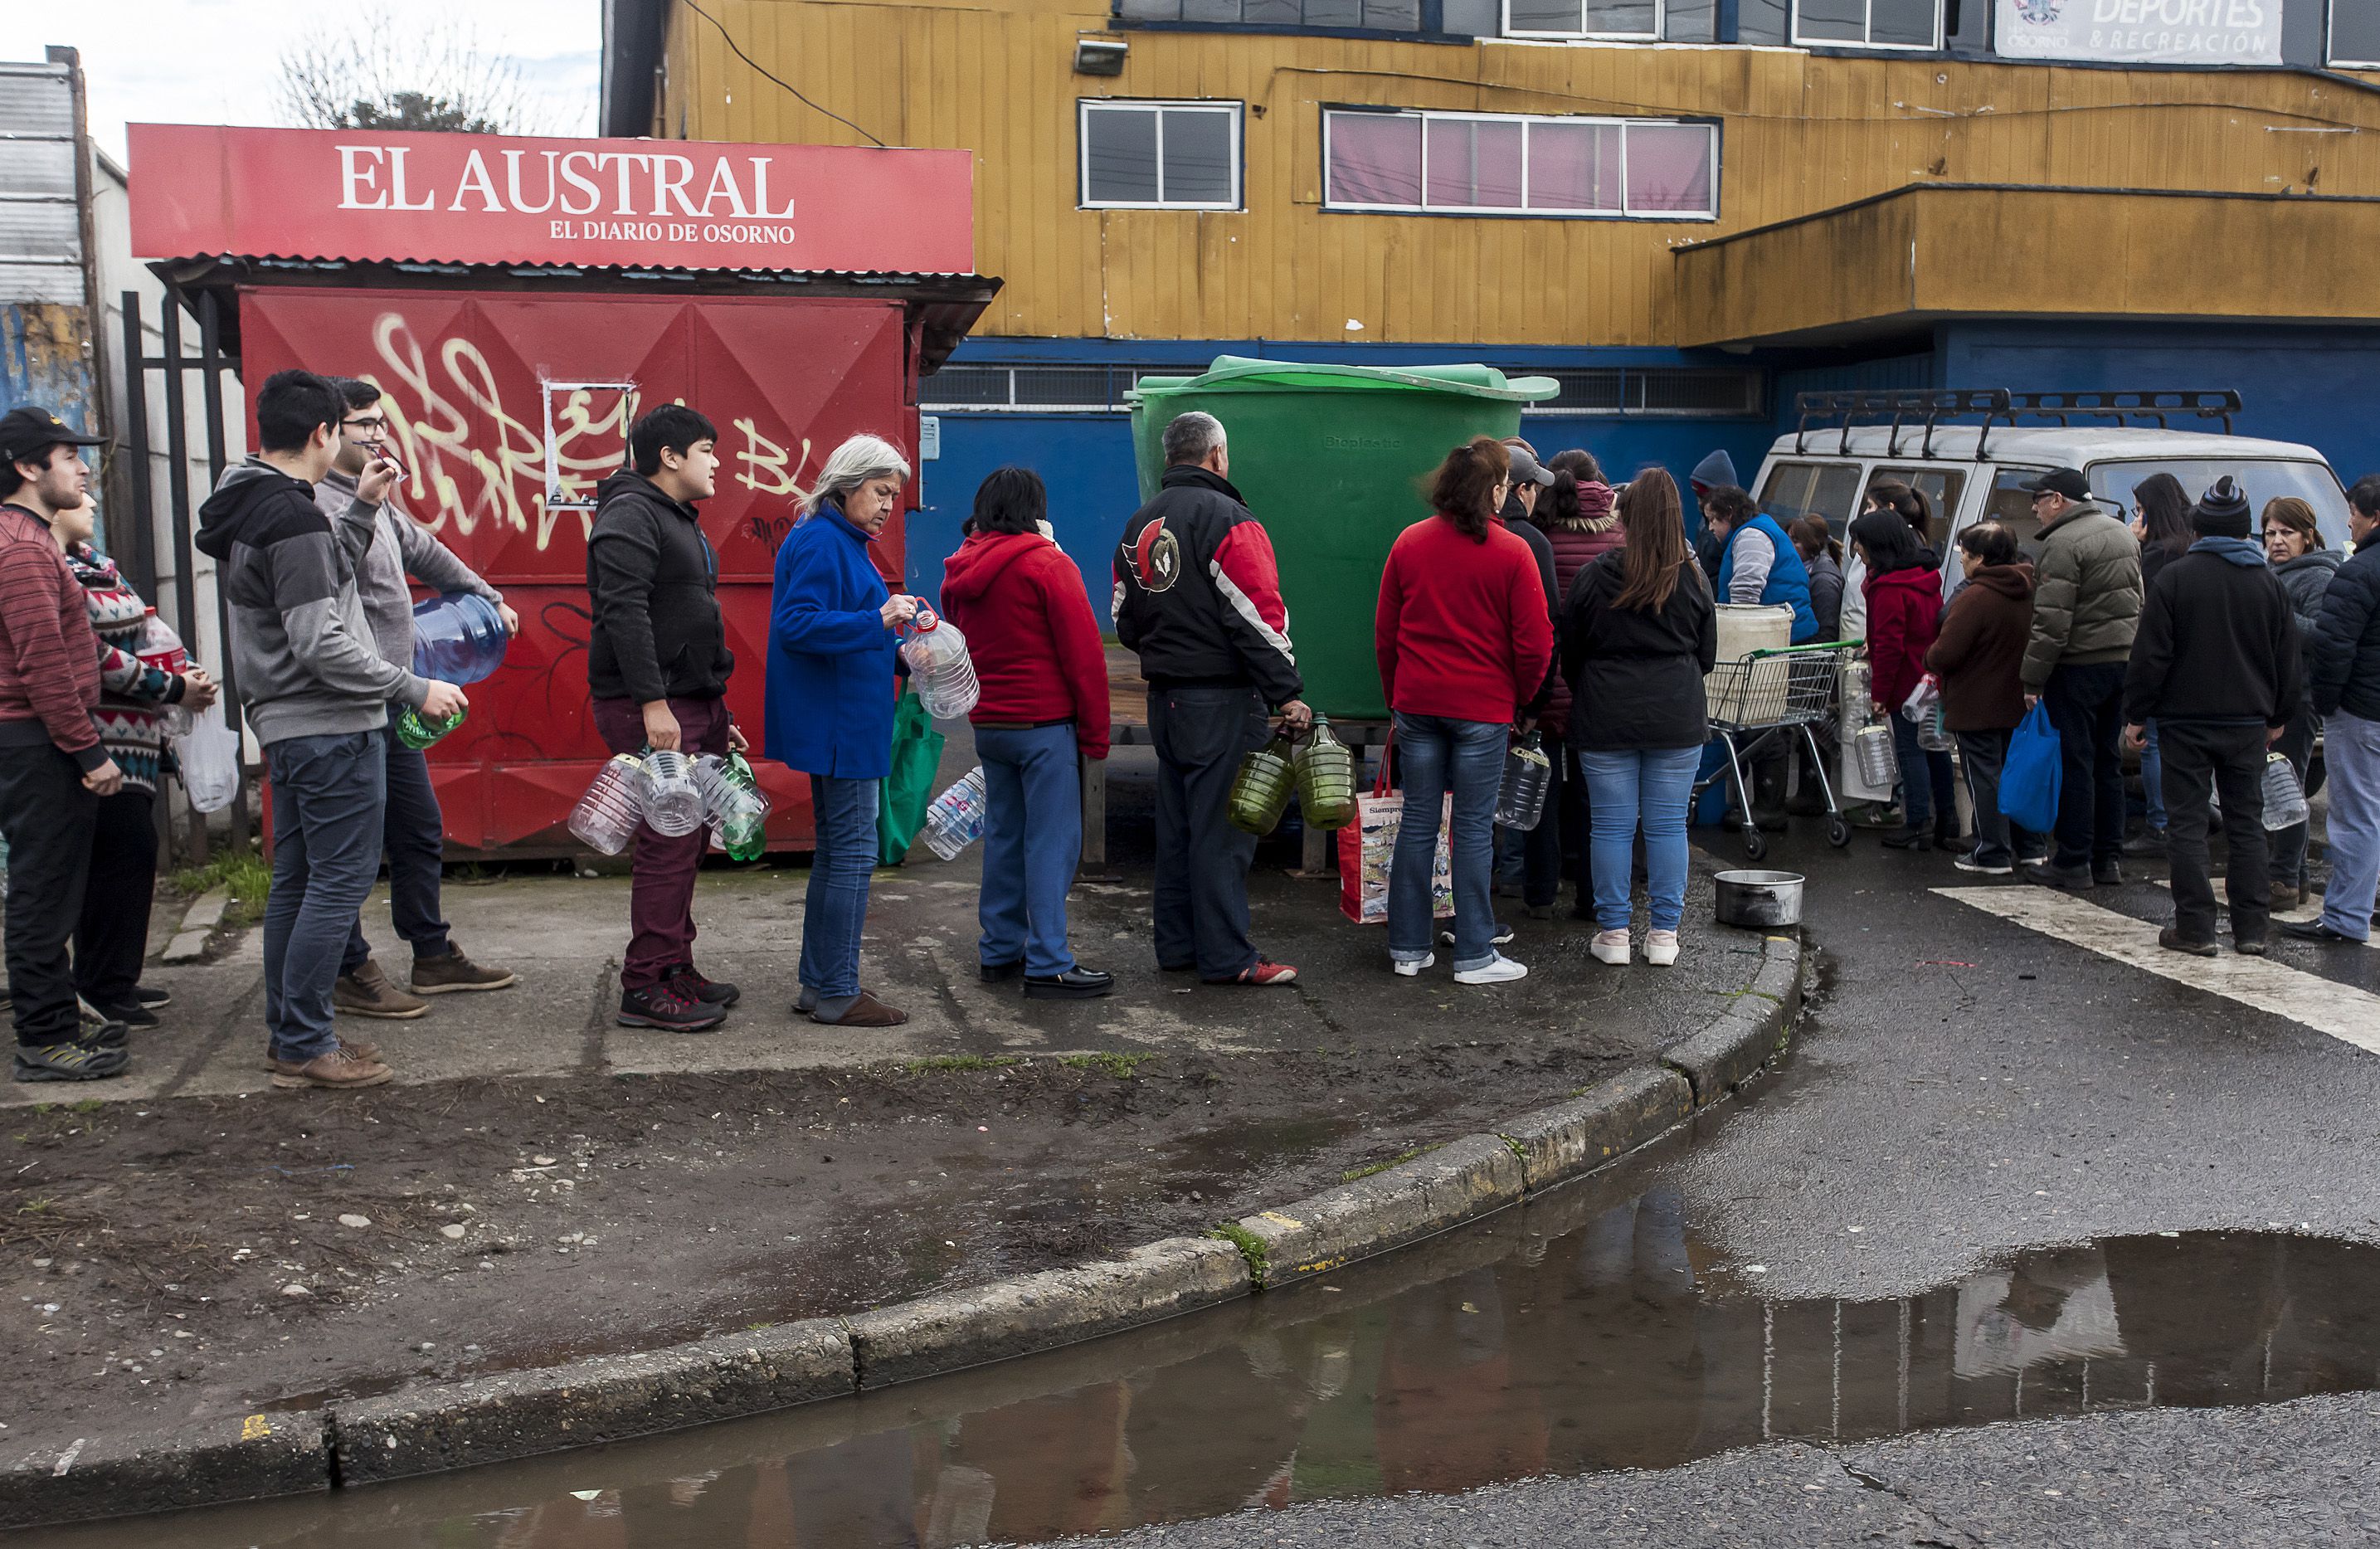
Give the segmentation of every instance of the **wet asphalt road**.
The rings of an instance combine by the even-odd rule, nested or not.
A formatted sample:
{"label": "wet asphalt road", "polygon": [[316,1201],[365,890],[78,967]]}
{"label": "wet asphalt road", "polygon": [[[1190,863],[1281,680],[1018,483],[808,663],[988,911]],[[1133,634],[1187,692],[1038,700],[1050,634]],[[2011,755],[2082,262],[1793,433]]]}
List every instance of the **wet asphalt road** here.
{"label": "wet asphalt road", "polygon": [[[1767,860],[1810,875],[1806,930],[1820,957],[1817,987],[1789,1070],[1663,1170],[1682,1190],[1694,1235],[1725,1250],[1713,1276],[1766,1296],[1873,1298],[1921,1292],[2021,1249],[2124,1233],[2281,1226],[2380,1242],[2380,1057],[2282,1015],[2159,977],[1929,891],[1987,884],[1953,872],[1945,857],[1886,853],[1866,835],[1840,855],[1797,832]],[[2361,1394],[2243,1409],[2161,1410],[2006,1424],[1831,1448],[1787,1443],[1670,1470],[1530,1482],[1453,1497],[1411,1496],[1262,1513],[1126,1534],[1130,1545],[1740,1543],[2285,1544],[2373,1542],[2380,1533],[2379,1397]],[[2324,983],[2380,990],[2380,951],[2277,944],[2287,994],[2319,997]],[[2147,923],[2169,918],[2158,866],[2090,902]]]}

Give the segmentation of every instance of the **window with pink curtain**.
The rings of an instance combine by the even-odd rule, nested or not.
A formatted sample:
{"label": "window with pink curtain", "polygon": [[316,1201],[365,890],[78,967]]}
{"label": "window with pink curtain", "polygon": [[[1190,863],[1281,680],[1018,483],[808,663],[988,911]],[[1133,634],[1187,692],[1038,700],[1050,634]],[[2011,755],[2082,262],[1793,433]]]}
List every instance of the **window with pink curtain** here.
{"label": "window with pink curtain", "polygon": [[1626,206],[1631,213],[1715,213],[1711,149],[1715,129],[1706,125],[1631,124],[1626,127]]}
{"label": "window with pink curtain", "polygon": [[1483,208],[1513,211],[1522,208],[1523,123],[1435,117],[1427,120],[1427,204],[1433,209]]}
{"label": "window with pink curtain", "polygon": [[1422,201],[1422,120],[1419,116],[1360,113],[1332,113],[1328,116],[1328,201],[1339,204],[1378,204],[1418,208]]}
{"label": "window with pink curtain", "polygon": [[1621,129],[1617,124],[1536,122],[1529,124],[1527,207],[1534,211],[1570,213],[1616,213],[1622,209],[1621,168]]}

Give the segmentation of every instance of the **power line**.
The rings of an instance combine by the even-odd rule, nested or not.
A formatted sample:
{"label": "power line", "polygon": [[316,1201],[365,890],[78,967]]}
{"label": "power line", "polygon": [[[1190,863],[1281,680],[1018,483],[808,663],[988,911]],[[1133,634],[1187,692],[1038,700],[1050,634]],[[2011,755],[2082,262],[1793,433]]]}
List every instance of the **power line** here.
{"label": "power line", "polygon": [[769,70],[745,52],[722,22],[691,0],[682,0],[687,8],[710,22],[717,30],[729,49],[740,59],[759,74],[784,90],[805,104],[862,135],[878,148],[888,148],[880,139],[851,120],[822,106],[791,84]]}

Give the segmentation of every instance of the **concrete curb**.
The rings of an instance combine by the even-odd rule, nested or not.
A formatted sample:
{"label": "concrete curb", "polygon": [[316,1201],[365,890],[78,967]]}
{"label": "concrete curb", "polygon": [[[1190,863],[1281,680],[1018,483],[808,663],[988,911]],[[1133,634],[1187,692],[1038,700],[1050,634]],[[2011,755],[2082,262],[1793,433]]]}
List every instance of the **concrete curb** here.
{"label": "concrete curb", "polygon": [[0,1528],[128,1515],[387,1481],[638,1437],[836,1397],[1089,1340],[1315,1276],[1428,1238],[1609,1164],[1730,1093],[1783,1050],[1801,1003],[1802,948],[1797,935],[1767,935],[1754,979],[1704,1029],[1563,1103],[1514,1117],[1495,1133],[1466,1136],[1373,1175],[1220,1227],[1210,1238],[1167,1238],[1099,1262],[1001,1281],[837,1318],[783,1325],[660,1349],[449,1383],[423,1384],[322,1410],[247,1418],[30,1454],[0,1472]]}

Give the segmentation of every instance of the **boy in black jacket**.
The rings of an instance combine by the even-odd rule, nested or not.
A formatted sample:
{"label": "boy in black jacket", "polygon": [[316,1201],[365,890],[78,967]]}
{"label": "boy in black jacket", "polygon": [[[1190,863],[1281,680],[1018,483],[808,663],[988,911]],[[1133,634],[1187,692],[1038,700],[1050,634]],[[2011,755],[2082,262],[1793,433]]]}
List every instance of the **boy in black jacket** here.
{"label": "boy in black jacket", "polygon": [[2236,950],[2246,956],[2265,956],[2269,918],[2268,852],[2262,817],[2266,749],[2279,737],[2302,698],[2298,633],[2287,594],[2251,540],[2249,502],[2226,475],[2192,509],[2192,524],[2200,536],[2184,555],[2165,567],[2148,590],[2127,674],[2123,706],[2133,747],[2144,745],[2146,720],[2158,722],[2176,923],[2160,933],[2161,946],[2200,957],[2215,957],[2216,905],[2208,866],[2209,787],[2219,791],[2228,850],[2227,885]]}

